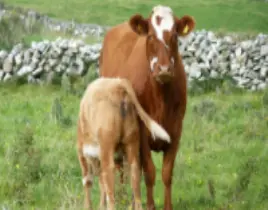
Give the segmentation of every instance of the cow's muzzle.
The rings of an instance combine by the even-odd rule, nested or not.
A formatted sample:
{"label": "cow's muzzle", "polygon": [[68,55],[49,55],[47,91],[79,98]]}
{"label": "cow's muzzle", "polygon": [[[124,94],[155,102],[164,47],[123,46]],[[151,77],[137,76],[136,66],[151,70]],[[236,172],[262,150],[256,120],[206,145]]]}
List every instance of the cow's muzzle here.
{"label": "cow's muzzle", "polygon": [[155,77],[156,81],[159,81],[157,82],[164,84],[162,83],[167,83],[171,81],[174,76],[172,72],[170,71],[163,71],[163,70],[159,72]]}

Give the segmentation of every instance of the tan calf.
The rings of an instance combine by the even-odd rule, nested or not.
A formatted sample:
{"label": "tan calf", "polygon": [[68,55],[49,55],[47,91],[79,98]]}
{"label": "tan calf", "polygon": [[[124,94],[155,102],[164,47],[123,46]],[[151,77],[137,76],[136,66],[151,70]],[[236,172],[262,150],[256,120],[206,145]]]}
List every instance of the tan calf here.
{"label": "tan calf", "polygon": [[134,202],[135,210],[142,210],[140,188],[140,169],[139,156],[140,138],[138,122],[139,117],[151,133],[153,138],[159,138],[170,143],[170,137],[162,127],[149,117],[149,116],[142,108],[138,101],[130,83],[126,79],[112,78],[99,78],[89,84],[80,103],[77,136],[78,155],[82,172],[85,197],[84,200],[85,204],[85,208],[92,209],[91,198],[90,192],[93,182],[93,175],[99,176],[99,185],[101,193],[100,198],[100,207],[102,210],[105,206],[105,199],[107,203],[108,210],[113,210],[115,207],[114,184],[114,172],[115,166],[114,157],[115,153],[126,154],[131,174],[131,185],[134,197]]}

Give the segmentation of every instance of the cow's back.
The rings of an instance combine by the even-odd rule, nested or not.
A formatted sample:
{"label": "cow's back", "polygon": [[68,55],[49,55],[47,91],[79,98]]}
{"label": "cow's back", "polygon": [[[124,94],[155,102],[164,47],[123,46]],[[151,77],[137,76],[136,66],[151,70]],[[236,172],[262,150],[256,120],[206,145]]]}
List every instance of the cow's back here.
{"label": "cow's back", "polygon": [[105,76],[110,77],[120,75],[120,70],[127,60],[127,59],[130,55],[139,37],[131,29],[127,21],[123,23],[118,25],[114,27],[107,32],[103,41],[103,45],[101,53],[100,62],[100,72],[102,76]]}

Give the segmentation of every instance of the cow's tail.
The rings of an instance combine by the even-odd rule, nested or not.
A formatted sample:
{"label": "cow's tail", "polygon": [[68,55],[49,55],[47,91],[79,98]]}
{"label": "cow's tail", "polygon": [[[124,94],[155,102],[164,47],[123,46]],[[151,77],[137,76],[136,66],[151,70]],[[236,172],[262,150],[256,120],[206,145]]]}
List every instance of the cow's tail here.
{"label": "cow's tail", "polygon": [[154,140],[156,137],[168,142],[170,142],[170,137],[169,135],[164,128],[151,118],[145,111],[140,104],[134,91],[131,84],[127,81],[125,80],[120,84],[122,84],[124,89],[129,97],[131,101],[134,105],[137,111],[138,115],[150,132]]}

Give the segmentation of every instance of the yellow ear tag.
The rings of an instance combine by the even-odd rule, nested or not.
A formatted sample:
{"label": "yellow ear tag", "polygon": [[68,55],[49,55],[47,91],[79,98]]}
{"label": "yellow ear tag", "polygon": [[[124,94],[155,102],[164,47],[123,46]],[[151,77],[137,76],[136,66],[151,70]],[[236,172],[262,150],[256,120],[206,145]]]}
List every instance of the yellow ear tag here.
{"label": "yellow ear tag", "polygon": [[183,31],[184,35],[185,34],[187,33],[189,29],[188,25],[186,25]]}

